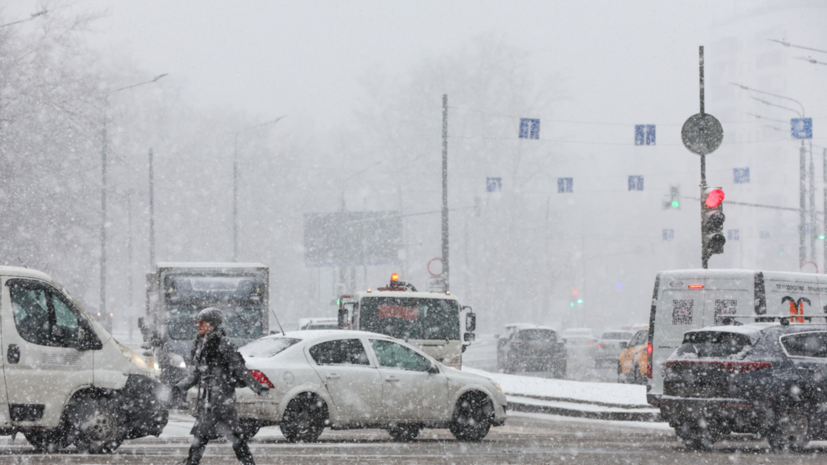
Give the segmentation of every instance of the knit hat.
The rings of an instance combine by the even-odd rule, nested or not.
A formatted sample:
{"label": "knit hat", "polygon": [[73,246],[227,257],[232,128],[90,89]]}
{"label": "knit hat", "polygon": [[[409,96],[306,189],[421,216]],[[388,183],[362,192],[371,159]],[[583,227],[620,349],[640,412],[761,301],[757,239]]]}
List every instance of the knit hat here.
{"label": "knit hat", "polygon": [[213,327],[217,327],[221,325],[223,321],[223,317],[222,313],[218,308],[212,307],[208,307],[200,311],[197,317],[197,321],[203,321],[209,324]]}

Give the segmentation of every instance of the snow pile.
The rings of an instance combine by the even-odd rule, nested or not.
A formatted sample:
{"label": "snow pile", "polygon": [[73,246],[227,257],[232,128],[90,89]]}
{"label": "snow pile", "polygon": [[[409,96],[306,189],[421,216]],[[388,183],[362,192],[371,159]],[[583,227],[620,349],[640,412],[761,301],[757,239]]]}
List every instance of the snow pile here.
{"label": "snow pile", "polygon": [[647,406],[645,386],[610,383],[582,382],[495,373],[484,371],[464,366],[461,370],[489,378],[500,384],[507,395],[514,396],[527,396],[600,404],[610,404],[634,407]]}

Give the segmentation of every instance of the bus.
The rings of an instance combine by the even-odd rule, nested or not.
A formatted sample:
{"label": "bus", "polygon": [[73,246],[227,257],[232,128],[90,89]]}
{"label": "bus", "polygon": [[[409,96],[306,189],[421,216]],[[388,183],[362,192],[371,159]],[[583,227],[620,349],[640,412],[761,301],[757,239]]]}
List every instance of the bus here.
{"label": "bus", "polygon": [[351,295],[343,295],[339,297],[338,324],[340,329],[348,329],[374,332],[403,340],[414,346],[448,366],[461,369],[462,363],[462,355],[475,338],[476,316],[470,307],[460,305],[459,300],[448,291],[442,293],[418,292],[413,285],[398,280],[398,275],[394,273],[388,286],[374,290],[370,289]]}

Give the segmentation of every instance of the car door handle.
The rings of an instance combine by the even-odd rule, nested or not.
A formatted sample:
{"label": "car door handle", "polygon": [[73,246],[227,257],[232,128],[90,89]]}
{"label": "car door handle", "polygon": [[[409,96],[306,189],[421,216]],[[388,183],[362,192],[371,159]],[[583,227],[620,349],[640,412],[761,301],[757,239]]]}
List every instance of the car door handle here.
{"label": "car door handle", "polygon": [[20,357],[20,347],[16,344],[9,344],[7,352],[7,359],[10,364],[15,364],[19,363]]}
{"label": "car door handle", "polygon": [[385,381],[390,382],[398,382],[399,380],[399,378],[392,376],[385,379],[387,380]]}
{"label": "car door handle", "polygon": [[330,373],[326,375],[327,379],[340,379],[340,375],[339,375],[335,373]]}

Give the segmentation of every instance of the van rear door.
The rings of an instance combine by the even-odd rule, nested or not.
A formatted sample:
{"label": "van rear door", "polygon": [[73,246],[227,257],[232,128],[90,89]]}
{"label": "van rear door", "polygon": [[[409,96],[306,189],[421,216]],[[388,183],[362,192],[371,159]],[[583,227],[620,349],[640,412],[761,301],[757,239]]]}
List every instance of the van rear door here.
{"label": "van rear door", "polygon": [[[661,290],[655,314],[653,339],[651,342],[653,346],[653,351],[651,355],[652,373],[651,385],[653,394],[662,394],[663,369],[667,359],[676,348],[681,344],[684,332],[703,327],[704,309],[704,294],[703,289],[689,289],[684,279],[680,287],[670,287],[670,282],[661,280]],[[702,286],[704,279],[698,279],[691,282]]]}

